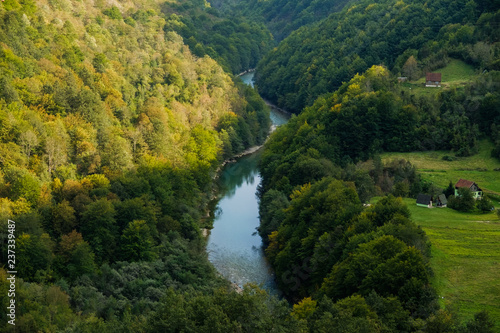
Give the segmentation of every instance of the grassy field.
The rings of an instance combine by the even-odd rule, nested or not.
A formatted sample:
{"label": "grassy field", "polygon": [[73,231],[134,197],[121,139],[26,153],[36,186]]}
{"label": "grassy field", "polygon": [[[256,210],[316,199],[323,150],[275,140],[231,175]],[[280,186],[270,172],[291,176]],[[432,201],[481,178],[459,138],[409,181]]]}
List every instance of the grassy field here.
{"label": "grassy field", "polygon": [[[487,193],[494,193],[500,196],[500,161],[490,156],[493,145],[489,140],[484,140],[479,143],[479,153],[473,156],[460,158],[454,157],[453,153],[448,151],[413,152],[409,153],[385,153],[381,156],[383,161],[386,162],[390,160],[403,158],[412,162],[417,168],[423,178],[432,182],[439,187],[446,188],[450,181],[454,184],[461,178],[471,180],[475,182]],[[444,156],[450,156],[456,160],[450,161],[443,160]]]}
{"label": "grassy field", "polygon": [[[437,208],[432,209],[417,207],[414,199],[404,199],[411,211],[413,220],[425,230],[432,244],[432,254],[431,265],[435,274],[433,284],[438,292],[442,306],[455,312],[461,320],[469,319],[480,310],[488,310],[495,321],[497,330],[500,331],[500,221],[495,213],[477,214],[458,212],[448,208],[441,209]],[[480,141],[480,152],[474,156],[447,161],[443,160],[443,156],[455,156],[451,152],[445,151],[402,153],[384,153],[381,159],[386,162],[393,159],[407,159],[415,165],[424,179],[431,181],[439,187],[445,188],[450,181],[454,184],[461,178],[475,181],[486,193],[500,194],[500,162],[489,155],[493,146],[488,140]],[[495,199],[494,205],[500,209],[500,203]]]}
{"label": "grassy field", "polygon": [[476,74],[473,67],[457,59],[452,59],[446,67],[434,71],[442,74],[442,87],[433,88],[424,86],[425,82],[425,73],[419,80],[403,83],[402,87],[414,94],[419,95],[432,95],[437,93],[443,89],[454,87],[459,87],[464,85],[472,79]]}
{"label": "grassy field", "polygon": [[416,206],[414,199],[404,199],[412,214],[412,219],[425,230],[432,244],[432,252],[431,265],[435,275],[432,282],[440,297],[441,305],[457,314],[459,319],[463,320],[472,318],[475,313],[482,310],[487,310],[492,318],[496,323],[496,328],[500,331],[500,221],[495,213],[475,214],[457,212],[449,208],[436,208],[430,209]]}

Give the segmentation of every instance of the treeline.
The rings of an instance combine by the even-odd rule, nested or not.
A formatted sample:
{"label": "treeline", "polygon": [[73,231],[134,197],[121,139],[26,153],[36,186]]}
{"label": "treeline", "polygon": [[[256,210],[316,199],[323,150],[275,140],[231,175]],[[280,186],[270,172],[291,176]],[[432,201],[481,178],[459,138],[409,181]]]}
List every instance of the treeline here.
{"label": "treeline", "polygon": [[[312,299],[345,304],[355,309],[364,307],[365,313],[356,318],[351,325],[366,327],[367,331],[375,331],[377,326],[389,331],[417,331],[420,320],[426,320],[438,310],[437,296],[429,283],[431,273],[428,263],[429,245],[423,231],[409,219],[409,212],[400,199],[386,197],[373,206],[364,210],[353,185],[333,178],[326,177],[312,184],[306,184],[294,191],[288,206],[282,210],[279,227],[269,235],[269,245],[265,251],[275,270],[280,287],[295,301],[302,299],[297,308]],[[315,312],[313,307],[308,314],[312,316]],[[309,331],[315,331],[313,322]]]}
{"label": "treeline", "polygon": [[16,326],[7,325],[7,311],[0,311],[1,331],[82,332],[155,331],[162,314],[157,310],[167,304],[180,316],[183,305],[173,308],[169,301],[179,298],[186,299],[185,309],[209,302],[220,302],[220,308],[207,318],[194,320],[190,325],[198,326],[205,319],[208,327],[218,321],[222,328],[231,317],[231,327],[250,325],[230,311],[238,302],[241,313],[258,311],[267,295],[256,289],[243,297],[234,293],[208,262],[199,227],[211,227],[205,216],[214,186],[213,176],[220,162],[236,153],[264,141],[269,129],[269,111],[254,90],[235,82],[212,58],[195,56],[177,33],[168,29],[157,1],[120,2],[120,7],[76,1],[51,1],[47,4],[28,1],[6,0],[0,4],[0,192],[1,258],[0,304],[5,310],[9,304],[7,272],[7,220],[15,220],[16,260]]}
{"label": "treeline", "polygon": [[[261,224],[258,231],[266,243],[266,253],[276,273],[278,284],[287,297],[295,303],[293,312],[300,312],[310,331],[320,331],[319,323],[329,322],[331,327],[344,324],[347,331],[353,330],[421,331],[432,332],[439,326],[451,331],[467,330],[453,321],[450,313],[438,309],[436,292],[430,284],[431,270],[429,266],[430,245],[424,232],[411,221],[408,209],[398,197],[415,197],[422,192],[434,191],[431,184],[422,180],[411,163],[403,160],[385,164],[375,155],[382,150],[395,151],[419,149],[437,149],[446,143],[450,145],[442,149],[455,149],[458,155],[473,146],[452,145],[475,137],[469,133],[479,125],[473,125],[464,114],[468,100],[481,101],[472,91],[481,91],[481,87],[489,86],[489,94],[495,94],[498,73],[490,73],[468,88],[468,93],[453,91],[445,93],[434,103],[401,93],[387,69],[375,65],[362,75],[357,75],[334,93],[322,97],[283,127],[278,128],[265,145],[260,167],[263,181],[259,191]],[[343,312],[322,310],[334,305],[359,310],[358,315],[347,315],[352,320],[333,318]],[[477,122],[485,126],[496,118],[478,111],[475,115]],[[362,205],[375,196],[384,196],[374,205]],[[493,326],[486,318],[484,331],[491,331]]]}
{"label": "treeline", "polygon": [[466,156],[475,152],[478,138],[483,134],[492,135],[497,129],[500,116],[498,109],[490,101],[499,101],[498,87],[500,78],[498,72],[492,72],[481,76],[473,83],[463,90],[446,90],[436,99],[419,98],[399,89],[387,69],[379,66],[374,66],[362,75],[357,75],[349,82],[343,85],[337,92],[318,98],[314,105],[305,109],[300,115],[291,119],[287,126],[277,131],[267,145],[262,158],[262,168],[264,189],[277,186],[288,195],[294,187],[324,176],[332,176],[339,174],[338,166],[344,167],[373,157],[382,151],[453,150],[457,156]]}
{"label": "treeline", "polygon": [[312,104],[318,96],[334,91],[358,73],[362,73],[373,65],[383,64],[396,75],[401,75],[404,65],[410,56],[414,56],[420,65],[420,74],[444,66],[448,56],[462,59],[482,70],[499,70],[498,53],[500,33],[497,22],[500,14],[492,1],[441,0],[430,3],[424,3],[417,1],[389,1],[381,2],[363,1],[349,6],[312,26],[308,26],[297,30],[280,43],[278,47],[267,54],[258,65],[256,79],[259,90],[262,95],[280,107],[298,113],[306,106]]}
{"label": "treeline", "polygon": [[163,2],[161,11],[165,14],[166,22],[165,29],[175,31],[183,37],[185,42],[196,56],[201,57],[208,55],[215,60],[228,72],[236,74],[255,67],[264,54],[268,52],[274,44],[273,37],[263,23],[246,17],[240,13],[233,13],[229,15],[222,15],[217,8],[212,8],[208,2],[203,0],[191,0],[180,2]]}

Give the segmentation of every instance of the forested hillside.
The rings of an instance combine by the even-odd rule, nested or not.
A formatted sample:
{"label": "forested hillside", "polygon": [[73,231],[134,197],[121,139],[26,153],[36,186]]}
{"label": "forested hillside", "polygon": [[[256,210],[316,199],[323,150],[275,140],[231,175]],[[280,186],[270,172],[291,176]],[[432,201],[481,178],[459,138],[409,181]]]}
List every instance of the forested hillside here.
{"label": "forested hillside", "polygon": [[[372,1],[250,1],[238,10],[238,1],[228,2],[139,0],[135,1],[7,0],[0,2],[0,245],[2,249],[0,277],[0,332],[493,332],[493,324],[484,311],[464,322],[458,322],[451,312],[440,310],[429,264],[430,246],[426,234],[413,221],[401,198],[428,191],[431,184],[422,180],[411,163],[399,160],[384,164],[376,155],[383,151],[451,149],[457,156],[474,155],[478,138],[489,135],[496,143],[493,155],[500,157],[500,99],[498,1],[439,0],[434,2]],[[255,90],[244,85],[232,75],[253,68],[262,57],[256,74],[260,93],[283,107],[300,114],[275,132],[266,143],[260,166],[263,181],[259,188],[261,225],[258,229],[286,300],[281,300],[252,284],[237,293],[209,262],[200,228],[211,227],[208,208],[217,191],[216,174],[222,162],[246,149],[265,142],[270,128],[269,109]],[[450,56],[473,64],[478,73],[469,84],[428,97],[413,94],[396,84],[396,75],[410,73],[416,76],[446,64]],[[292,33],[273,50],[272,30],[278,40]],[[15,299],[15,326],[8,308]],[[376,205],[365,205],[375,195],[382,197]]]}
{"label": "forested hillside", "polygon": [[443,0],[430,2],[385,0],[379,2],[361,1],[351,6],[346,6],[341,12],[332,14],[326,19],[313,26],[304,27],[294,32],[275,49],[267,54],[259,64],[257,72],[257,84],[262,95],[279,106],[296,113],[300,112],[304,106],[312,104],[316,98],[322,94],[334,91],[358,73],[362,73],[373,65],[384,65],[396,75],[413,76],[403,67],[412,55],[418,72],[412,75],[421,75],[443,66],[449,56],[462,59],[482,70],[500,70],[498,59],[500,33],[498,24],[499,20],[498,2],[488,1]]}
{"label": "forested hillside", "polygon": [[[262,184],[259,192],[261,225],[258,231],[266,242],[266,253],[277,275],[281,290],[295,303],[301,300],[296,306],[307,314],[303,318],[311,331],[316,331],[320,305],[325,299],[342,304],[355,304],[366,309],[366,313],[358,318],[351,324],[373,332],[377,324],[390,331],[418,331],[421,324],[430,333],[436,324],[452,331],[460,329],[450,313],[438,309],[436,293],[430,283],[432,272],[428,265],[430,245],[423,231],[412,222],[408,209],[399,197],[415,197],[420,193],[428,193],[433,185],[421,179],[413,165],[404,160],[383,164],[375,154],[381,150],[393,151],[419,149],[453,149],[459,155],[472,153],[479,126],[487,130],[492,120],[499,121],[498,108],[488,106],[482,96],[498,97],[498,71],[487,74],[463,92],[450,91],[432,105],[409,94],[402,94],[388,70],[380,66],[374,66],[361,75],[357,75],[337,91],[318,99],[315,103],[274,133],[266,144],[261,161]],[[361,205],[375,195],[384,197],[374,206]],[[478,113],[469,119],[467,111],[472,100],[476,101],[474,112]],[[487,317],[480,313],[477,320],[488,327]],[[341,319],[337,318],[330,323],[336,326]],[[379,321],[370,321],[371,315]],[[386,317],[390,311],[394,317]]]}
{"label": "forested hillside", "polygon": [[[345,7],[343,11],[313,25],[300,28],[284,40],[259,63],[256,76],[259,92],[280,107],[299,114],[274,133],[266,144],[260,166],[263,179],[259,192],[261,225],[259,231],[266,243],[266,253],[277,275],[281,290],[296,303],[294,311],[300,310],[310,331],[318,331],[317,320],[326,299],[337,304],[356,304],[367,311],[352,324],[359,330],[376,331],[370,318],[378,318],[383,331],[494,331],[485,313],[477,313],[474,322],[461,327],[452,313],[438,308],[438,296],[430,283],[433,274],[429,266],[430,245],[424,232],[412,222],[408,211],[399,197],[413,197],[436,190],[432,184],[422,179],[412,164],[403,160],[383,164],[377,154],[384,151],[446,150],[460,157],[476,154],[478,139],[487,137],[497,144],[491,155],[498,156],[500,113],[500,94],[498,6],[493,2],[473,2],[439,1],[431,3],[392,1],[363,1]],[[396,76],[405,76],[413,82],[426,73],[446,66],[452,57],[474,65],[476,75],[460,85],[426,94],[413,92],[397,81]],[[373,196],[383,196],[376,205],[366,205]],[[388,319],[388,305],[395,316]],[[331,326],[338,325],[339,321],[332,320]]]}
{"label": "forested hillside", "polygon": [[200,57],[207,55],[216,60],[226,71],[236,74],[256,67],[257,63],[272,47],[274,42],[271,34],[261,21],[248,18],[239,11],[233,12],[229,15],[225,16],[211,6],[209,2],[202,0],[191,0],[175,2],[165,2],[161,4],[161,10],[165,15],[166,21],[165,30],[174,30],[183,37],[185,42],[196,56]]}
{"label": "forested hillside", "polygon": [[305,25],[317,22],[322,19],[327,17],[330,13],[341,10],[347,4],[354,1],[344,0],[277,0],[259,1],[255,0],[247,1],[234,0],[230,1],[216,0],[210,0],[211,5],[229,14],[241,14],[252,20],[265,23],[274,36],[275,40],[279,42],[295,30]]}
{"label": "forested hillside", "polygon": [[[239,329],[247,325],[238,317],[246,311],[255,311],[268,297],[259,291],[248,290],[245,296],[234,295],[207,260],[200,231],[213,188],[213,175],[221,161],[250,146],[262,143],[268,133],[269,115],[264,103],[253,90],[233,81],[214,59],[194,55],[178,34],[169,28],[158,1],[141,1],[106,4],[102,2],[7,0],[0,3],[0,198],[2,265],[0,284],[2,309],[10,305],[7,258],[7,241],[15,235],[16,303],[16,326],[8,324],[8,311],[0,311],[1,331],[34,332],[74,331],[78,332],[155,331],[162,325],[164,312],[153,313],[173,300],[180,305],[173,310],[180,315],[182,307],[197,307],[205,302],[217,303],[210,315],[189,310],[189,318],[180,316],[178,321],[194,327],[218,323],[223,331]],[[268,326],[273,312],[271,304],[261,319]],[[15,221],[15,231],[8,234],[7,219]],[[229,311],[240,303],[239,314]]]}

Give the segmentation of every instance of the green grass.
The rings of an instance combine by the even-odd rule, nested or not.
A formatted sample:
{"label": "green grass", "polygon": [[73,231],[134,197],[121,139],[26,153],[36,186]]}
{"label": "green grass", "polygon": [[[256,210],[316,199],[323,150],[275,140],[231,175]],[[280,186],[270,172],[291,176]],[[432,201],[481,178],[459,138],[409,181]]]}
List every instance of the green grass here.
{"label": "green grass", "polygon": [[500,171],[495,171],[495,169],[500,170],[500,161],[490,156],[493,145],[489,140],[482,140],[479,144],[479,153],[469,157],[457,158],[453,161],[447,161],[443,160],[444,156],[454,157],[453,152],[447,151],[434,151],[422,152],[400,153],[386,153],[382,154],[381,159],[385,162],[395,159],[405,159],[410,161],[416,166],[418,171],[424,179],[430,181],[439,187],[446,188],[450,181],[454,184],[461,178],[471,180],[475,182],[487,193],[491,193],[500,194]]}
{"label": "green grass", "polygon": [[443,89],[454,87],[460,87],[471,81],[476,74],[473,67],[457,59],[452,59],[447,65],[446,67],[434,70],[433,72],[438,72],[442,74],[442,87],[425,87],[425,72],[422,77],[415,81],[407,82],[401,84],[402,87],[413,94],[423,96],[427,96],[434,95]]}
{"label": "green grass", "polygon": [[[455,313],[461,321],[471,319],[478,311],[487,310],[496,325],[496,329],[500,331],[500,221],[496,213],[461,213],[448,208],[438,208],[430,209],[416,206],[415,199],[404,199],[410,210],[414,221],[424,229],[432,245],[430,264],[434,272],[432,283],[439,295],[441,305]],[[455,158],[453,152],[443,151],[400,153],[384,153],[381,158],[384,162],[403,158],[412,162],[424,179],[430,181],[437,186],[446,188],[450,181],[454,184],[461,178],[475,181],[485,192],[490,194],[496,207],[500,207],[500,161],[491,157],[492,143],[487,140],[479,142],[479,153],[473,156],[464,158]],[[442,88],[424,88],[425,77],[413,82],[402,83],[402,87],[418,95],[434,95],[447,88],[463,86],[473,78],[475,73],[472,67],[459,60],[452,60],[446,67],[434,71],[442,73]],[[444,156],[454,157],[453,161],[442,160]]]}
{"label": "green grass", "polygon": [[402,88],[407,91],[408,91],[412,94],[420,96],[433,96],[437,94],[443,88],[428,88],[424,87],[423,83],[406,82],[401,84]]}
{"label": "green grass", "polygon": [[[413,220],[425,230],[432,244],[431,266],[435,274],[432,283],[438,292],[442,306],[455,312],[460,320],[469,320],[479,311],[488,310],[497,327],[500,332],[500,221],[496,213],[461,213],[448,208],[441,209],[437,208],[431,209],[416,206],[415,199],[404,199],[411,211]],[[490,156],[493,144],[487,140],[479,142],[479,153],[473,156],[447,161],[442,156],[454,156],[452,152],[444,151],[400,153],[384,153],[381,158],[384,162],[403,158],[412,162],[424,179],[428,180],[440,187],[445,188],[451,180],[453,184],[462,178],[474,181],[487,193],[493,194],[495,207],[500,208],[500,170],[500,161]]]}
{"label": "green grass", "polygon": [[449,208],[436,208],[430,209],[416,206],[415,199],[404,199],[410,210],[414,221],[424,229],[432,244],[431,266],[434,272],[432,283],[439,295],[441,305],[457,314],[460,320],[467,320],[472,318],[475,313],[482,310],[487,310],[496,324],[497,329],[500,328],[500,221],[495,213],[477,214],[457,212]]}
{"label": "green grass", "polygon": [[[475,69],[471,66],[467,64],[462,61],[456,59],[452,59],[447,65],[446,67],[434,70],[433,72],[442,73],[442,87],[447,88],[445,87],[457,86],[469,82],[472,77],[475,76]],[[417,84],[425,84],[425,72],[424,76],[414,82]]]}

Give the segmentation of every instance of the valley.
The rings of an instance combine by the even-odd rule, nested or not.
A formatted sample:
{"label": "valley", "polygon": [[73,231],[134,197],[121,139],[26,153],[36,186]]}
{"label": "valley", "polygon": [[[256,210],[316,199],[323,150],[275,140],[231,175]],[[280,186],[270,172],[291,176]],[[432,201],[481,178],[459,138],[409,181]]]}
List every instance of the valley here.
{"label": "valley", "polygon": [[[416,0],[302,1],[139,0],[135,1],[4,0],[0,4],[0,306],[0,332],[18,332],[496,332],[500,327],[499,242],[500,182],[500,8],[497,0],[441,0],[425,3]],[[431,209],[415,205],[417,198],[444,198],[449,207]],[[473,180],[462,184],[456,192],[453,186],[460,179]],[[476,185],[485,191],[477,201]]]}

